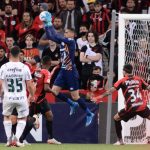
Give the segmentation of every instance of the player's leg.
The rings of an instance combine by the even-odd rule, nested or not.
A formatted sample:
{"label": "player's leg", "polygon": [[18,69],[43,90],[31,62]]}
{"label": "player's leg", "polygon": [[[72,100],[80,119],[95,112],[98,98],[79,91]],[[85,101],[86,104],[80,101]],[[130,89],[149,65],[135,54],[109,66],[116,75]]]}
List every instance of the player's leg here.
{"label": "player's leg", "polygon": [[10,117],[11,117],[12,125],[12,132],[15,136],[16,132],[17,120],[17,118],[18,114],[16,108],[15,108],[12,113]]}
{"label": "player's leg", "polygon": [[71,93],[72,99],[76,101],[77,103],[78,101],[79,106],[85,111],[87,115],[86,120],[86,126],[89,126],[91,123],[94,117],[94,112],[93,114],[87,106],[84,99],[82,98],[80,98],[79,94],[79,90],[74,90],[76,91],[70,91]]}
{"label": "player's leg", "polygon": [[3,112],[4,118],[3,123],[7,139],[7,143],[6,146],[11,146],[12,140],[12,124],[11,117],[10,117],[14,108],[13,105],[13,103],[9,101],[3,101]]}
{"label": "player's leg", "polygon": [[114,120],[115,126],[117,138],[118,139],[116,143],[115,144],[116,146],[118,142],[118,146],[120,144],[121,146],[121,142],[123,145],[122,134],[122,130],[121,119],[118,113],[116,115],[115,113]]}
{"label": "player's leg", "polygon": [[146,119],[150,120],[150,109],[147,107],[143,110],[136,113],[143,118],[148,118]]}
{"label": "player's leg", "polygon": [[16,139],[16,146],[21,147],[25,146],[24,145],[24,144],[19,142],[19,140],[25,128],[26,124],[27,117],[29,113],[29,111],[28,102],[26,101],[21,101],[20,103],[19,101],[16,107],[18,114],[17,124],[15,137]]}
{"label": "player's leg", "polygon": [[56,97],[61,100],[67,103],[71,106],[76,106],[76,103],[72,101],[72,100],[68,98],[62,93],[60,93],[61,89],[62,89],[61,86],[53,85],[52,90],[55,94]]}
{"label": "player's leg", "polygon": [[122,137],[122,129],[121,120],[122,120],[126,122],[130,119],[134,117],[136,114],[136,112],[128,111],[127,111],[124,109],[123,109],[119,111],[114,117],[115,126],[117,138],[117,142],[113,145],[124,145]]}
{"label": "player's leg", "polygon": [[58,142],[58,141],[54,139],[53,134],[53,114],[51,110],[50,106],[46,99],[43,100],[45,101],[43,101],[38,105],[40,105],[40,109],[42,114],[45,118],[47,131],[48,133],[48,137],[49,135],[47,142],[49,144],[61,144],[61,142]]}
{"label": "player's leg", "polygon": [[29,117],[28,115],[27,120],[25,128],[19,140],[22,144],[23,142],[26,138],[26,137],[30,132],[32,129],[33,128],[37,129],[38,127],[39,129],[39,123],[38,118],[36,114],[37,112],[38,114],[38,109],[36,103],[31,103],[29,109]]}

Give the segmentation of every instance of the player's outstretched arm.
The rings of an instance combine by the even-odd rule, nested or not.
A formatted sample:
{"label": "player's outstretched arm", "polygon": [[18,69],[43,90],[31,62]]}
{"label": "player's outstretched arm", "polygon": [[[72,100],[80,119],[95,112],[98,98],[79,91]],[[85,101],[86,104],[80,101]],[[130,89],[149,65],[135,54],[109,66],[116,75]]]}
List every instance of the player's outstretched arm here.
{"label": "player's outstretched arm", "polygon": [[91,101],[95,103],[97,103],[98,99],[101,99],[109,95],[115,91],[117,90],[115,89],[117,88],[113,87],[111,88],[102,94],[96,97],[93,97]]}

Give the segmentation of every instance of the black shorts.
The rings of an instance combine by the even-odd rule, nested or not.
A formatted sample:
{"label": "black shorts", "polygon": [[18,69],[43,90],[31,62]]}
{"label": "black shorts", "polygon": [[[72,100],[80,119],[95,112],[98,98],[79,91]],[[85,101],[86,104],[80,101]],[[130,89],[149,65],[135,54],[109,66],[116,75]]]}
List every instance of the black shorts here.
{"label": "black shorts", "polygon": [[38,103],[31,103],[29,111],[29,115],[32,116],[35,114],[37,114],[41,113],[43,116],[47,111],[51,111],[51,109],[50,105],[45,98],[42,102]]}
{"label": "black shorts", "polygon": [[121,109],[118,113],[121,119],[122,120],[126,122],[130,119],[137,115],[138,115],[143,118],[148,118],[146,117],[150,116],[150,110],[147,106],[144,110],[136,112],[134,111],[126,111],[125,109]]}

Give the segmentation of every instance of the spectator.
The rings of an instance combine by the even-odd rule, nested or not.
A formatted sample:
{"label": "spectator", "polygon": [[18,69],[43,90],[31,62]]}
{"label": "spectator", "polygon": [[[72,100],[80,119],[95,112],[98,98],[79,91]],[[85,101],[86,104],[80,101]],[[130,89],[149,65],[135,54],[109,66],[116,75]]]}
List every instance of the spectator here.
{"label": "spectator", "polygon": [[5,41],[6,33],[5,35],[4,23],[2,18],[0,16],[0,41],[4,43]]}
{"label": "spectator", "polygon": [[5,10],[5,14],[6,15],[2,16],[4,23],[5,28],[5,32],[6,36],[11,36],[12,35],[14,30],[16,26],[19,22],[19,20],[17,16],[15,15],[13,15],[12,9],[13,11],[11,4],[7,4],[6,3],[5,8],[4,12]]}
{"label": "spectator", "polygon": [[24,60],[32,65],[33,68],[35,69],[40,61],[40,57],[39,50],[38,49],[33,47],[33,42],[34,44],[35,38],[34,39],[33,35],[29,34],[27,34],[25,38],[26,47],[23,49],[24,53]]}
{"label": "spectator", "polygon": [[91,14],[90,18],[91,20],[91,24],[90,29],[94,30],[95,31],[100,35],[104,34],[110,27],[111,25],[110,13],[109,15],[108,10],[104,9],[102,3],[98,1],[97,1],[94,3],[95,7],[95,12]]}
{"label": "spectator", "polygon": [[115,9],[117,11],[115,12],[120,12],[125,6],[125,1],[123,0],[112,0],[111,4],[111,8],[112,10]]}
{"label": "spectator", "polygon": [[49,41],[49,47],[43,50],[42,57],[43,58],[45,56],[49,56],[51,59],[51,65],[49,69],[49,71],[53,71],[51,70],[60,63],[60,48],[61,47],[57,46],[56,42],[54,42],[50,40]]}
{"label": "spectator", "polygon": [[58,15],[56,16],[60,16],[60,15],[63,11],[67,10],[67,1],[65,0],[58,0],[58,10],[56,14]]}
{"label": "spectator", "polygon": [[87,88],[87,83],[88,79],[91,75],[93,66],[98,66],[102,68],[103,67],[102,60],[102,48],[98,43],[98,34],[97,36],[96,32],[89,31],[87,35],[87,38],[88,44],[86,45],[81,48],[80,56],[80,60],[82,63],[81,82],[82,80],[82,88],[85,89]]}
{"label": "spectator", "polygon": [[24,44],[25,38],[25,36],[28,34],[33,34],[31,35],[35,36],[39,29],[39,28],[36,27],[38,26],[34,26],[33,23],[33,19],[30,13],[31,12],[24,12],[23,15],[23,19],[21,23],[16,26],[15,31],[16,29],[15,33],[16,31],[15,37],[16,41],[18,38],[18,43],[20,47],[20,48],[24,48],[25,46],[25,42]]}
{"label": "spectator", "polygon": [[62,18],[63,26],[64,29],[71,28],[75,29],[76,33],[80,32],[79,31],[79,27],[81,23],[82,17],[81,11],[77,9],[76,8],[76,4],[75,0],[67,0],[67,10],[65,10],[61,13],[60,17]]}
{"label": "spectator", "polygon": [[101,73],[101,68],[97,66],[96,66],[94,67],[93,68],[92,75],[89,77],[87,87],[88,91],[86,96],[88,100],[89,99],[93,99],[91,98],[97,96],[104,91],[104,87],[105,81],[104,77],[100,75]]}
{"label": "spectator", "polygon": [[[37,15],[34,20],[33,22],[33,26],[35,26],[37,28],[39,32],[37,32],[36,36],[38,40],[39,38],[40,40],[40,38],[44,33],[43,24],[39,18],[39,15]],[[48,4],[46,3],[40,3],[39,6],[40,10],[39,8],[40,12],[39,13],[43,11],[48,11]]]}
{"label": "spectator", "polygon": [[8,62],[9,61],[7,57],[5,55],[5,50],[1,45],[0,48],[0,67],[4,64]]}
{"label": "spectator", "polygon": [[135,14],[137,14],[141,13],[138,9],[137,5],[137,1],[133,0],[127,0],[126,5],[124,9],[122,9],[121,13]]}
{"label": "spectator", "polygon": [[95,5],[94,7],[95,0],[89,0],[87,4],[88,4],[89,11],[87,13],[83,14],[82,18],[82,22],[86,24],[87,24],[88,29],[90,26],[90,18],[91,14],[95,12]]}
{"label": "spectator", "polygon": [[9,54],[11,49],[15,44],[14,38],[11,36],[7,36],[6,39],[5,43],[6,41],[6,48],[7,46],[6,51],[6,56],[9,57]]}
{"label": "spectator", "polygon": [[86,24],[81,24],[80,28],[79,29],[79,38],[77,40],[77,45],[79,50],[81,50],[81,49],[83,46],[88,44],[88,42],[86,38],[86,35],[88,31],[88,28]]}

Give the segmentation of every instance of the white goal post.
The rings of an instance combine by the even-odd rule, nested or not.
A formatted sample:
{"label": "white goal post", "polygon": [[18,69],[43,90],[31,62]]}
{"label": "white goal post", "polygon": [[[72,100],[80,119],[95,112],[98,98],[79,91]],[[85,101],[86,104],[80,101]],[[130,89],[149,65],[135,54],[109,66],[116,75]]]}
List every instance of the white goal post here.
{"label": "white goal post", "polygon": [[[123,71],[122,71],[124,63],[129,63],[133,64],[134,69],[133,72],[135,75],[141,76],[144,80],[148,81],[149,74],[148,69],[150,66],[150,15],[148,14],[119,14],[119,33],[118,46],[119,44],[118,51],[118,79],[121,79],[123,76]],[[150,121],[149,121],[138,116],[132,119],[126,123],[122,122],[123,130],[122,132],[125,144],[126,143],[146,143],[149,141],[150,133]],[[124,98],[121,90],[119,90],[118,99],[118,110],[124,108]],[[150,104],[150,94],[146,91],[144,91],[148,104]]]}

